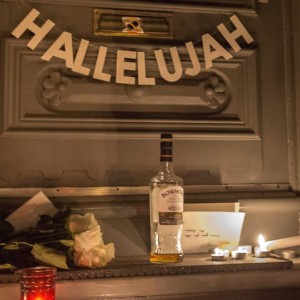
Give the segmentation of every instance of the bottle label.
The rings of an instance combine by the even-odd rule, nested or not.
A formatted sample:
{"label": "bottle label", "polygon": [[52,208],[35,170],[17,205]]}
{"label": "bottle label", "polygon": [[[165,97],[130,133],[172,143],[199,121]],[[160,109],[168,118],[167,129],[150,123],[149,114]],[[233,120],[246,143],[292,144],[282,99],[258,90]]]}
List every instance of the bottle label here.
{"label": "bottle label", "polygon": [[161,189],[158,194],[159,212],[158,210],[159,216],[159,224],[164,225],[179,225],[183,223],[183,199],[184,191],[181,186],[170,186]]}

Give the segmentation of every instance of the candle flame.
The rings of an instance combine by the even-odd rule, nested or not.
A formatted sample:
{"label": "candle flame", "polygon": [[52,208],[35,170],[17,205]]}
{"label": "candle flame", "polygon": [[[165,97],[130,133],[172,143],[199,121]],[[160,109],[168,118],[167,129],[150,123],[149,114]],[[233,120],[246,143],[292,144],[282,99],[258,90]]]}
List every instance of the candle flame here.
{"label": "candle flame", "polygon": [[258,240],[259,246],[261,250],[266,250],[265,240],[262,234],[259,234]]}

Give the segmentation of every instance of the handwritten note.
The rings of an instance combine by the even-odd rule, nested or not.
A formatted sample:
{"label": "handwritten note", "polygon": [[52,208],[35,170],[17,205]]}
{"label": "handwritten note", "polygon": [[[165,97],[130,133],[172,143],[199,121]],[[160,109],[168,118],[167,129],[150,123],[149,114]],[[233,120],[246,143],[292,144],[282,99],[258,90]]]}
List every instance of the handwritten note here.
{"label": "handwritten note", "polygon": [[185,203],[184,206],[184,211],[191,211],[202,212],[206,211],[213,212],[239,212],[240,203],[238,202],[230,202],[228,203]]}
{"label": "handwritten note", "polygon": [[211,252],[217,247],[231,250],[237,248],[239,244],[240,236],[244,220],[245,213],[231,212],[201,212],[190,211],[184,212],[183,219],[184,217],[183,236],[183,249],[185,253],[192,253]]}

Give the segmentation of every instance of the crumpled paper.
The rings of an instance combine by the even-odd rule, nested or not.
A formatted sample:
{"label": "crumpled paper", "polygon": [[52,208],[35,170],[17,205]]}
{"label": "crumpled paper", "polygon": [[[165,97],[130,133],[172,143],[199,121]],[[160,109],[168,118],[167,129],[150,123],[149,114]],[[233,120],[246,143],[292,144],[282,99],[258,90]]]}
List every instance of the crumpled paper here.
{"label": "crumpled paper", "polygon": [[74,262],[76,266],[86,267],[93,268],[103,267],[115,257],[115,248],[113,242],[105,245],[103,240],[101,231],[100,226],[92,213],[87,213],[84,215],[74,214],[70,215],[68,222],[69,231],[70,230],[74,236]]}

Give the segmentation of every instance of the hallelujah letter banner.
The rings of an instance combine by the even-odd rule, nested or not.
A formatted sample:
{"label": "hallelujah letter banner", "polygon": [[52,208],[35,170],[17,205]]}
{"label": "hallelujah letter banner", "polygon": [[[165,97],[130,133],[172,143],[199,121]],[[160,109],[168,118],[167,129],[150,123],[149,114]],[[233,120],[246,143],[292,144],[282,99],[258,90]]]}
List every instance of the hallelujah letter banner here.
{"label": "hallelujah letter banner", "polygon": [[[104,68],[106,61],[106,56],[109,48],[103,46],[99,46],[97,58],[93,69],[84,65],[85,58],[90,42],[84,39],[80,39],[78,50],[74,54],[73,39],[73,35],[69,32],[63,31],[42,55],[41,60],[50,61],[53,57],[61,59],[65,62],[65,66],[73,71],[86,76],[91,76],[95,79],[107,82],[110,82],[114,77],[116,83],[130,85],[156,85],[156,79],[152,77],[147,77],[146,62],[146,56],[145,52],[131,51],[121,49],[117,50],[116,63],[116,74],[112,74],[104,73]],[[167,49],[162,49],[154,50],[154,55],[161,78],[168,82],[176,82],[180,80],[184,74],[188,76],[197,76],[201,71],[200,63],[193,42],[187,42],[185,45],[188,54],[191,61],[192,67],[183,68],[177,47],[172,47],[168,49],[173,65],[172,72],[169,71],[164,54]],[[28,30],[33,34],[27,45],[30,49],[34,50],[55,26],[55,23],[50,20],[46,20],[42,26],[38,26],[35,22],[41,13],[33,8],[28,14],[16,27],[11,34],[18,39]],[[214,60],[220,57],[229,60],[234,56],[226,49],[210,34],[207,33],[201,36],[205,66],[206,70],[212,68]],[[223,23],[216,27],[235,53],[242,49],[236,40],[242,37],[248,45],[254,41],[252,37],[236,15],[230,16],[230,21],[235,27],[235,31],[229,32]],[[127,71],[134,71],[137,76],[129,76]]]}

